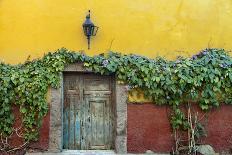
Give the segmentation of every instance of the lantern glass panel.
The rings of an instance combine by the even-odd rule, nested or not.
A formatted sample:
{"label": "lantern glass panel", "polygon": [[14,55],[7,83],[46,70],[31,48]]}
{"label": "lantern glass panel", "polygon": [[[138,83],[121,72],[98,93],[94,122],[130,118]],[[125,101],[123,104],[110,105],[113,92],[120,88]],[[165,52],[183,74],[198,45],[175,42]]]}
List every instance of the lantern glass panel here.
{"label": "lantern glass panel", "polygon": [[85,35],[87,36],[91,36],[91,32],[92,34],[91,29],[91,25],[83,25],[83,30]]}
{"label": "lantern glass panel", "polygon": [[93,27],[92,36],[96,36],[98,29],[98,27],[96,26]]}
{"label": "lantern glass panel", "polygon": [[87,36],[91,36],[91,26],[87,26],[86,28]]}
{"label": "lantern glass panel", "polygon": [[91,27],[91,36],[93,36],[94,28],[93,24]]}
{"label": "lantern glass panel", "polygon": [[83,30],[86,37],[87,35],[87,31],[86,26],[83,25]]}

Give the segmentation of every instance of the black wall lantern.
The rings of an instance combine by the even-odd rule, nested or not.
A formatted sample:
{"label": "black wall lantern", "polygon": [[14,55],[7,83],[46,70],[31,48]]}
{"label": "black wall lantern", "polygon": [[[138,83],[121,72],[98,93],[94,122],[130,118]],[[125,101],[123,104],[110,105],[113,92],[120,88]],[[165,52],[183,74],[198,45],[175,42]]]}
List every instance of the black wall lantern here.
{"label": "black wall lantern", "polygon": [[90,40],[91,36],[95,36],[98,30],[98,27],[94,25],[90,19],[90,9],[88,12],[88,16],[87,14],[86,19],[82,26],[83,26],[83,30],[86,37],[87,37],[88,43],[88,49],[90,49]]}

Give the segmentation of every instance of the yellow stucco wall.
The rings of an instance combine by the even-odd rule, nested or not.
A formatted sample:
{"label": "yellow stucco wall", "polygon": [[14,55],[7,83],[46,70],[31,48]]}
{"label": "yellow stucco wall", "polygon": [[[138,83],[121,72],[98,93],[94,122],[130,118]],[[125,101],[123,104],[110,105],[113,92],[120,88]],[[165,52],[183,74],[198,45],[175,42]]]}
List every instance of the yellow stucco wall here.
{"label": "yellow stucco wall", "polygon": [[[23,62],[30,54],[32,58],[41,56],[48,51],[52,51],[59,48],[64,47],[74,50],[84,50],[87,54],[92,55],[110,50],[119,51],[125,53],[135,53],[151,57],[159,55],[171,59],[179,55],[188,55],[193,53],[200,49],[207,47],[218,47],[228,49],[232,49],[232,1],[230,0],[0,0],[0,59],[13,64]],[[99,32],[95,38],[91,40],[91,50],[87,50],[87,42],[81,27],[88,9],[91,9],[93,22],[100,27]]]}

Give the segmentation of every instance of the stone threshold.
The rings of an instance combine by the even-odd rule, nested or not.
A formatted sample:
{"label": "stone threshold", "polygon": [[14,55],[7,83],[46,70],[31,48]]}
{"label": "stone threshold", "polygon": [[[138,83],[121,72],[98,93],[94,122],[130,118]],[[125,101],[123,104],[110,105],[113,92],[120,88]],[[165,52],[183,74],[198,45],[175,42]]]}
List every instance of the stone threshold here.
{"label": "stone threshold", "polygon": [[[113,155],[117,154],[113,151],[115,150],[63,150],[63,151],[58,153],[44,152],[40,152],[26,153],[26,155]],[[157,155],[169,155],[171,154],[167,154],[151,153],[140,153],[142,154]],[[127,155],[141,155],[139,154],[127,153]]]}

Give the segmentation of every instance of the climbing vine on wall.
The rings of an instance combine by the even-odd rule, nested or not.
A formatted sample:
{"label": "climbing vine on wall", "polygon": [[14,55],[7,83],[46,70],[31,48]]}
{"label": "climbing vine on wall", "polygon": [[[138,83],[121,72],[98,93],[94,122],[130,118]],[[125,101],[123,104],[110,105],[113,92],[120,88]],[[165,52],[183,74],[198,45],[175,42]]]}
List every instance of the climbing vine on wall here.
{"label": "climbing vine on wall", "polygon": [[83,62],[84,66],[97,73],[108,75],[111,74],[116,74],[118,81],[122,81],[128,85],[128,89],[138,89],[142,90],[147,98],[152,99],[154,103],[162,105],[166,104],[173,108],[173,113],[171,119],[171,124],[174,129],[181,128],[187,128],[188,126],[185,115],[180,109],[180,105],[190,101],[198,104],[202,110],[207,110],[214,106],[218,106],[222,103],[232,104],[232,58],[224,49],[206,49],[195,55],[190,58],[184,58],[180,57],[174,61],[169,61],[159,57],[155,59],[150,59],[145,57],[134,55],[125,55],[118,53],[110,52],[107,54],[101,54],[97,56],[90,57],[80,52],[73,52],[63,48],[53,53],[46,54],[43,58],[31,61],[27,61],[23,64],[16,65],[0,64],[0,132],[1,136],[6,137],[12,133],[13,128],[14,116],[12,112],[12,105],[18,105],[22,116],[23,128],[23,136],[26,141],[35,140],[38,138],[38,130],[41,124],[41,120],[48,110],[48,106],[46,102],[46,96],[49,86],[58,87],[60,80],[60,74],[66,65],[76,62]]}

